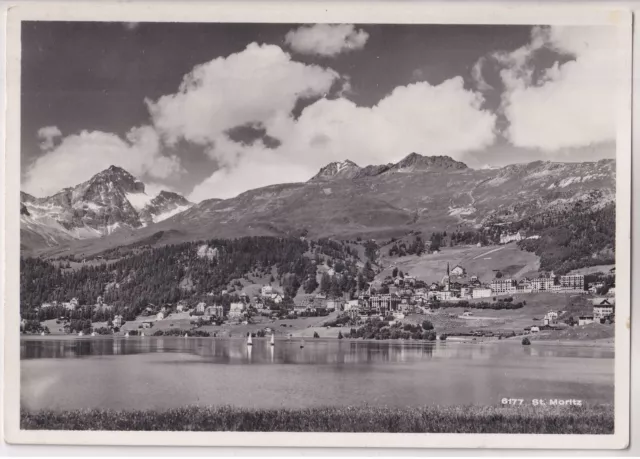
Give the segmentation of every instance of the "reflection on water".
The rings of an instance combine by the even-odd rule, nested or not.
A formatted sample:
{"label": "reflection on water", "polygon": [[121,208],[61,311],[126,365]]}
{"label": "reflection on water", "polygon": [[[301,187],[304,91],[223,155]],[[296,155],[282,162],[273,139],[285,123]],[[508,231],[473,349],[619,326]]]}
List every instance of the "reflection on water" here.
{"label": "reflection on water", "polygon": [[242,339],[164,337],[126,338],[60,339],[24,339],[21,343],[21,404],[26,409],[73,409],[96,408],[129,409],[165,409],[193,404],[210,405],[228,404],[246,407],[293,407],[361,405],[396,406],[467,404],[499,404],[502,398],[572,398],[595,402],[613,402],[613,350],[556,346],[522,346],[515,344],[469,344],[449,342],[409,342],[331,340],[311,339],[301,349],[299,340],[282,340],[271,346],[268,339],[255,339],[251,347]]}
{"label": "reflection on water", "polygon": [[187,353],[203,357],[216,363],[236,364],[257,363],[316,364],[347,364],[384,362],[393,363],[403,363],[433,358],[451,358],[481,360],[491,360],[502,355],[510,355],[543,358],[566,357],[589,358],[613,358],[613,351],[608,349],[560,346],[556,347],[513,346],[507,345],[479,345],[454,343],[331,341],[318,340],[308,341],[302,349],[297,341],[278,341],[275,346],[270,346],[267,340],[255,340],[251,347],[239,339],[222,339],[167,337],[134,338],[49,340],[23,340],[21,344],[21,359],[68,358],[79,358],[97,356],[126,355],[150,353]]}

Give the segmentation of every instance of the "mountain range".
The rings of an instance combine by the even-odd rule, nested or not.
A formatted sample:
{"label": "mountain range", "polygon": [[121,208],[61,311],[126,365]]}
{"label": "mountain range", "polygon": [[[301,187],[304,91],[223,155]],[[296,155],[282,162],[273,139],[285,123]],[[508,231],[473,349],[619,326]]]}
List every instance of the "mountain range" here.
{"label": "mountain range", "polygon": [[56,246],[74,240],[99,238],[116,232],[121,229],[135,230],[159,222],[187,209],[193,204],[177,193],[162,191],[155,197],[145,193],[145,185],[124,169],[116,166],[112,166],[74,187],[66,188],[51,196],[40,199],[21,191],[21,244],[22,248]]}
{"label": "mountain range", "polygon": [[586,208],[598,209],[615,200],[615,160],[607,159],[595,162],[565,163],[538,161],[492,169],[486,168],[476,170],[447,156],[428,156],[412,153],[397,163],[361,167],[349,160],[328,164],[307,182],[273,185],[248,191],[228,200],[209,199],[193,205],[176,193],[163,192],[152,198],[145,193],[143,184],[121,168],[113,166],[74,188],[66,188],[52,197],[38,199],[23,192],[21,199],[21,248],[25,253],[53,255],[65,253],[96,253],[110,248],[149,241],[159,245],[211,238],[232,238],[257,235],[356,238],[383,238],[403,235],[412,230],[441,231],[450,228],[476,228],[493,223],[513,222],[543,212],[564,209],[580,201]]}

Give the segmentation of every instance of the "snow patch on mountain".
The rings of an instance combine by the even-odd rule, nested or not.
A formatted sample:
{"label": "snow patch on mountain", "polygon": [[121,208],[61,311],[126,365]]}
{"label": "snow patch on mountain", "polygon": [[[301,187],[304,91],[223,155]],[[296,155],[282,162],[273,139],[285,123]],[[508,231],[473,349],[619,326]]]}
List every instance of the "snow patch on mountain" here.
{"label": "snow patch on mountain", "polygon": [[143,209],[151,202],[153,198],[145,193],[126,193],[126,198],[131,204],[135,209],[139,211]]}
{"label": "snow patch on mountain", "polygon": [[165,220],[186,210],[190,208],[192,206],[188,205],[184,205],[186,206],[179,206],[173,209],[163,213],[156,215],[152,216],[153,222],[156,223]]}

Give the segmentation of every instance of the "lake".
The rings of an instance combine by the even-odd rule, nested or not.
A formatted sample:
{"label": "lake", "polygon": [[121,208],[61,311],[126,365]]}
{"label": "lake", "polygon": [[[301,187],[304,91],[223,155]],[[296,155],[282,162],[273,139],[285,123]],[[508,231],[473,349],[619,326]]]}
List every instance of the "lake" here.
{"label": "lake", "polygon": [[251,348],[241,339],[163,337],[95,338],[30,338],[21,340],[21,405],[27,410],[50,409],[60,410],[96,408],[125,409],[166,409],[188,405],[230,405],[255,408],[367,405],[397,407],[423,405],[498,405],[503,397],[525,399],[525,403],[534,398],[580,399],[586,402],[613,403],[614,385],[614,349],[572,346],[522,346],[518,343],[477,344],[446,342],[371,342],[340,340],[307,339],[301,350],[299,340],[277,341],[273,348],[266,339],[255,339]]}

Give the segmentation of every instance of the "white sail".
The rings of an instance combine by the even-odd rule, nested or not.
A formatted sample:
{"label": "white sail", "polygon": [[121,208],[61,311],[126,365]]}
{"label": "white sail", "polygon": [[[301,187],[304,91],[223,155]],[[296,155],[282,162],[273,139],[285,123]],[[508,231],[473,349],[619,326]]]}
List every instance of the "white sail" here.
{"label": "white sail", "polygon": [[184,338],[187,338],[188,336],[189,335],[185,333]]}
{"label": "white sail", "polygon": [[78,336],[83,336],[83,332],[81,330],[78,334]]}
{"label": "white sail", "polygon": [[125,337],[129,337],[129,333],[127,332],[125,335]]}
{"label": "white sail", "polygon": [[96,336],[96,334],[97,333],[93,332],[92,331],[91,336]]}
{"label": "white sail", "polygon": [[252,337],[250,333],[248,336],[247,343],[248,345],[252,345]]}
{"label": "white sail", "polygon": [[271,335],[271,340],[270,340],[272,347],[275,343],[275,341],[274,334]]}
{"label": "white sail", "polygon": [[143,331],[141,334],[141,337],[144,337],[145,335]]}
{"label": "white sail", "polygon": [[41,333],[41,336],[45,336],[45,332],[43,330]]}

